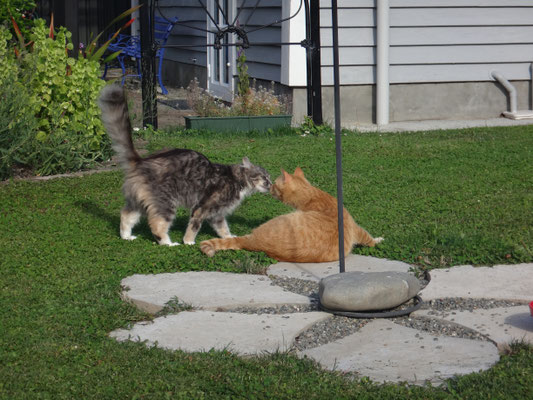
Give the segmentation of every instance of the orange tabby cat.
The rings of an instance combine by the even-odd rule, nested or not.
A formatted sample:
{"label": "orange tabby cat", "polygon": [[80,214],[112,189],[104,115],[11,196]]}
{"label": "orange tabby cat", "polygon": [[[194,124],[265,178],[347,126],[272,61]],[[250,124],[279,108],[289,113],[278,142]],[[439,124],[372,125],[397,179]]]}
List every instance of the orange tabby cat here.
{"label": "orange tabby cat", "polygon": [[[311,185],[306,179],[302,170],[298,167],[292,175],[282,170],[282,175],[276,179],[271,188],[272,196],[297,209],[294,212],[276,217],[253,230],[251,234],[239,237],[220,239],[213,239],[201,242],[201,250],[209,256],[213,256],[217,250],[232,249],[244,249],[254,251],[263,251],[269,256],[280,261],[301,262],[321,262],[339,260],[338,241],[337,200],[327,193]],[[344,227],[344,248],[345,254],[349,254],[355,244],[364,245],[372,247],[381,242],[382,238],[374,238],[363,229],[357,225],[345,208],[343,215]]]}

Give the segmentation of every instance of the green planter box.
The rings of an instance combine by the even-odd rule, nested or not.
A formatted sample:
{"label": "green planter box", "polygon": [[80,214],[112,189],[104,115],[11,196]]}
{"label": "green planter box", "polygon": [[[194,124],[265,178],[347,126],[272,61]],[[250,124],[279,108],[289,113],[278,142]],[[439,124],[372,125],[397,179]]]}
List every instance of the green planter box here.
{"label": "green planter box", "polygon": [[292,115],[270,115],[266,116],[241,116],[219,117],[206,117],[186,116],[185,119],[187,129],[207,129],[215,131],[247,131],[254,130],[263,131],[283,126],[290,126],[292,117]]}

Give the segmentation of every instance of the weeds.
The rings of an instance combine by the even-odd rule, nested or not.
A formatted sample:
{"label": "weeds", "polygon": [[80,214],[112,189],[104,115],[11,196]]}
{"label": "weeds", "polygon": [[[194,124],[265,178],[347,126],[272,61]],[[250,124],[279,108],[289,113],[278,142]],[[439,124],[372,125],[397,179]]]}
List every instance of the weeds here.
{"label": "weeds", "polygon": [[288,113],[288,102],[284,97],[276,95],[273,87],[267,88],[253,84],[246,93],[237,95],[231,105],[219,99],[213,97],[204,89],[200,87],[199,82],[196,78],[187,86],[187,102],[189,106],[198,116],[205,117],[239,116],[258,115],[280,115]]}

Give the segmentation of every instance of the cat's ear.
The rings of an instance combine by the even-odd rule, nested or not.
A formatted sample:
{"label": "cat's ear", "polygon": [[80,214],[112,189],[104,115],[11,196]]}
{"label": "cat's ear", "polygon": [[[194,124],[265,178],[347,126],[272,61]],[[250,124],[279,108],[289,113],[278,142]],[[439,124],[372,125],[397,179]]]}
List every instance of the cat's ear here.
{"label": "cat's ear", "polygon": [[305,178],[303,170],[299,167],[297,167],[294,172],[294,175],[301,178]]}
{"label": "cat's ear", "polygon": [[290,181],[292,178],[292,176],[284,170],[282,168],[281,172],[282,170],[283,178],[284,182],[290,182]]}
{"label": "cat's ear", "polygon": [[245,157],[242,159],[242,163],[245,168],[250,168],[252,165],[248,158],[249,157]]}

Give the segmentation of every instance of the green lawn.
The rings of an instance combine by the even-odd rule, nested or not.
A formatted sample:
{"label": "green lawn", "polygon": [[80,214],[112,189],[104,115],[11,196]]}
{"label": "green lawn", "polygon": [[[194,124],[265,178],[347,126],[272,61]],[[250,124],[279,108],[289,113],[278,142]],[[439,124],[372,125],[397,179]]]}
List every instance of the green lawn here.
{"label": "green lawn", "polygon": [[[248,259],[261,266],[272,262],[265,254],[228,251],[207,259],[196,246],[163,247],[156,245],[145,222],[136,227],[137,241],[122,241],[118,234],[122,173],[113,171],[79,178],[59,179],[43,182],[10,182],[0,186],[0,371],[0,398],[70,398],[158,398],[209,399],[213,398],[332,399],[343,398],[404,399],[477,398],[526,399],[533,391],[533,349],[518,345],[491,370],[450,381],[439,389],[372,384],[366,381],[351,381],[335,373],[324,372],[313,363],[284,354],[242,359],[225,352],[198,354],[165,351],[133,343],[117,343],[106,336],[112,330],[149,317],[119,300],[120,280],[132,274],[200,270],[240,271],[241,260]],[[405,134],[348,134],[343,136],[344,202],[358,223],[375,236],[385,236],[383,244],[374,249],[356,248],[354,252],[419,264],[431,269],[455,265],[533,262],[533,176],[532,172],[533,126]],[[300,165],[311,182],[334,195],[336,186],[333,136],[300,136],[288,131],[267,134],[249,134],[163,133],[149,138],[149,150],[178,146],[199,150],[216,162],[233,163],[246,155],[276,177],[282,167],[291,172]],[[229,220],[233,234],[245,234],[261,223],[290,209],[268,196],[257,194],[245,201]],[[187,222],[187,212],[180,211],[170,237],[180,242]],[[204,226],[197,241],[213,237],[213,231]]]}

